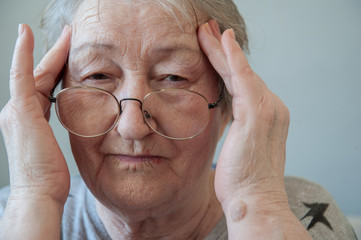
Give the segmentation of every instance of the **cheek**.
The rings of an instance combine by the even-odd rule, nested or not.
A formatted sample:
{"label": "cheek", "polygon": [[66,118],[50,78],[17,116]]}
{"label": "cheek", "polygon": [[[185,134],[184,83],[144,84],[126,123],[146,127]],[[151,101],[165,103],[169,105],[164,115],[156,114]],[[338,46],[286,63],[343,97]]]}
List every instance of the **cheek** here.
{"label": "cheek", "polygon": [[178,150],[179,152],[179,156],[182,156],[182,160],[180,162],[185,168],[182,173],[188,177],[193,178],[197,178],[205,172],[207,172],[211,167],[213,160],[214,153],[217,145],[220,133],[220,127],[221,118],[220,109],[213,109],[210,116],[210,120],[208,125],[206,129],[199,135],[193,139],[180,142]]}
{"label": "cheek", "polygon": [[80,173],[83,179],[92,179],[99,172],[102,162],[103,157],[101,153],[99,153],[98,149],[102,142],[104,137],[88,138],[84,138],[76,136],[71,134],[69,137],[73,154]]}

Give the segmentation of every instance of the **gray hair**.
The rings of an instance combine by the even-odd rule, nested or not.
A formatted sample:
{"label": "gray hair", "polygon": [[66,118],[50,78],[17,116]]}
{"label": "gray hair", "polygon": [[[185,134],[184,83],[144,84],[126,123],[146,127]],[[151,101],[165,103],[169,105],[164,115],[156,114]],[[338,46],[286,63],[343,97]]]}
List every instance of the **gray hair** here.
{"label": "gray hair", "polygon": [[[246,32],[246,25],[236,6],[232,0],[158,0],[153,2],[159,5],[161,10],[163,10],[168,13],[171,17],[175,18],[179,25],[181,26],[176,13],[180,12],[190,23],[199,25],[203,23],[202,21],[207,21],[211,19],[216,20],[219,25],[221,32],[231,28],[234,30],[236,39],[243,50],[248,53],[248,40]],[[83,0],[53,0],[48,6],[44,12],[43,16],[40,23],[40,27],[45,36],[45,47],[47,51],[53,45],[60,35],[62,30],[65,25],[71,25],[76,12]],[[231,113],[231,98],[228,92],[225,90],[224,99],[225,97],[225,103],[223,111],[227,113]],[[202,19],[198,19],[198,14],[202,16]],[[149,0],[142,1],[149,3]]]}

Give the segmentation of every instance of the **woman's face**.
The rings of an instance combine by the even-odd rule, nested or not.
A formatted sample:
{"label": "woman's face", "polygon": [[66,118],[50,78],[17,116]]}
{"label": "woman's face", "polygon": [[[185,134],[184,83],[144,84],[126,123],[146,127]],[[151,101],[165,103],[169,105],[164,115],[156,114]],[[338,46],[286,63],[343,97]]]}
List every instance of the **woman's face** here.
{"label": "woman's face", "polygon": [[[174,18],[169,16],[151,3],[136,4],[130,1],[103,0],[105,1],[85,0],[77,11],[73,25],[73,33],[66,77],[65,86],[76,86],[83,85],[99,87],[112,92],[119,100],[125,98],[136,98],[142,100],[145,95],[153,90],[166,87],[191,89],[202,94],[211,102],[218,100],[219,90],[216,73],[200,49],[197,38],[196,27],[185,23],[182,30]],[[181,141],[167,139],[152,131],[145,123],[138,102],[128,101],[123,103],[123,112],[116,127],[102,137],[86,138],[70,135],[72,148],[80,173],[91,191],[103,204],[116,209],[151,209],[166,204],[172,205],[177,202],[183,202],[191,197],[204,192],[209,181],[210,167],[215,147],[220,133],[221,117],[221,110],[218,108],[210,110],[210,121],[205,131],[193,139]],[[179,17],[180,21],[186,23],[183,18]],[[185,121],[184,128],[188,127]]]}

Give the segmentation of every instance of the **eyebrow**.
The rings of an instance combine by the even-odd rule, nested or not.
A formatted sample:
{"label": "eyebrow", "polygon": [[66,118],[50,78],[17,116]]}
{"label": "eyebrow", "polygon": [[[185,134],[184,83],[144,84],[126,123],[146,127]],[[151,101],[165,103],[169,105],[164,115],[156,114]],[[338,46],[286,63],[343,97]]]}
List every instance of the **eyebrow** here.
{"label": "eyebrow", "polygon": [[[75,52],[76,52],[80,51],[84,49],[88,49],[90,48],[108,50],[113,50],[116,48],[114,44],[99,43],[85,42],[76,47],[71,50]],[[182,51],[197,52],[200,50],[199,49],[188,46],[190,45],[184,44],[178,44],[180,45],[174,45],[157,47],[153,50],[159,51],[163,51],[167,52],[174,51]]]}
{"label": "eyebrow", "polygon": [[194,52],[198,52],[200,51],[200,47],[195,47],[200,45],[193,44],[188,41],[190,40],[184,39],[182,40],[173,42],[166,44],[168,43],[162,44],[164,45],[153,46],[153,50],[158,51],[163,51],[167,52],[174,51],[183,51]]}
{"label": "eyebrow", "polygon": [[105,50],[109,51],[110,50],[114,50],[115,46],[111,44],[95,43],[90,43],[86,42],[72,49],[73,53],[76,53],[85,49],[92,49]]}

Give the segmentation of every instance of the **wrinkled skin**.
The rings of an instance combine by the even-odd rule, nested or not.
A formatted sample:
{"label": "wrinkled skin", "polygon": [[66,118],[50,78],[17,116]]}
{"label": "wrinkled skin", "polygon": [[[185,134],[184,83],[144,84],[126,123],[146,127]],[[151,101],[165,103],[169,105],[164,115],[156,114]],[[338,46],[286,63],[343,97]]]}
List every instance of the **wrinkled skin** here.
{"label": "wrinkled skin", "polygon": [[[156,134],[145,124],[136,102],[127,102],[117,127],[102,137],[86,138],[70,135],[72,149],[80,172],[88,187],[97,199],[97,211],[110,236],[129,239],[178,237],[202,239],[211,231],[224,213],[226,217],[230,239],[241,237],[259,239],[303,237],[308,240],[307,234],[289,209],[283,181],[285,150],[289,119],[289,113],[283,102],[268,89],[260,77],[252,71],[231,30],[220,33],[217,23],[212,20],[198,28],[184,24],[184,32],[173,19],[159,15],[152,5],[143,3],[141,10],[137,4],[108,0],[96,7],[97,1],[85,1],[78,10],[71,30],[66,28],[56,44],[33,71],[33,36],[29,27],[25,25],[21,27],[14,54],[10,79],[11,98],[1,113],[1,128],[8,152],[11,180],[11,193],[5,215],[1,220],[0,229],[6,228],[15,221],[18,226],[0,236],[13,237],[30,229],[29,239],[44,236],[58,238],[61,215],[69,190],[70,176],[63,156],[48,123],[50,104],[47,97],[67,59],[68,65],[64,82],[65,86],[88,85],[104,88],[112,92],[119,99],[130,97],[142,99],[147,93],[160,87],[174,87],[185,88],[200,92],[211,102],[217,100],[219,92],[217,74],[221,76],[232,98],[233,121],[220,156],[215,173],[210,167],[216,144],[230,116],[222,112],[219,108],[211,110],[210,123],[202,134],[191,140],[177,141],[166,139]],[[31,227],[25,220],[31,218],[35,209],[39,217]],[[170,74],[183,77],[181,81],[172,82],[167,79]],[[94,78],[94,74],[103,74],[107,77],[99,81]],[[245,213],[238,214],[240,204]],[[16,208],[20,202],[24,207]]]}

